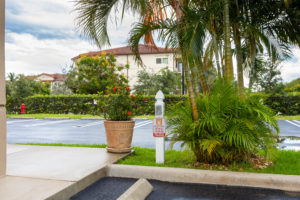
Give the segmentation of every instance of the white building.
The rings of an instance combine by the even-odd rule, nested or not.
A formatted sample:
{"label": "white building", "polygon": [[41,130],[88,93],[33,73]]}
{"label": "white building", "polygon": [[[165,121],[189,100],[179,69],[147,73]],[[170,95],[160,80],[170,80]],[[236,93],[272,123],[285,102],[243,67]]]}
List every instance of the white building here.
{"label": "white building", "polygon": [[114,54],[117,60],[117,63],[124,65],[129,64],[130,67],[129,70],[123,72],[129,81],[130,88],[136,84],[138,71],[143,70],[150,72],[158,73],[162,69],[167,67],[170,71],[181,72],[181,67],[177,68],[182,64],[178,63],[173,50],[159,47],[155,48],[145,45],[139,45],[139,50],[144,67],[140,66],[135,60],[134,54],[129,46],[122,47],[110,49],[99,51],[90,52],[81,54],[71,59],[76,62],[82,56],[86,56],[91,57],[100,56],[103,51],[107,54]]}

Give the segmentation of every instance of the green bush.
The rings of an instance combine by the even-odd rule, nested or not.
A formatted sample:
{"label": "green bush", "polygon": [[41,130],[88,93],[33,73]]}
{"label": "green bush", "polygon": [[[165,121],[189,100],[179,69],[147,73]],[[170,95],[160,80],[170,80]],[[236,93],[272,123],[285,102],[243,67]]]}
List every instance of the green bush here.
{"label": "green bush", "polygon": [[283,115],[299,115],[300,113],[300,95],[295,96],[293,95],[290,95],[286,96],[271,96],[266,98],[265,100],[265,104],[269,106],[271,108],[277,113]]}
{"label": "green bush", "polygon": [[[12,98],[8,96],[6,108],[8,113],[13,113],[20,112],[20,105],[24,102],[26,106],[26,113],[38,113],[61,114],[69,113],[80,114],[91,114],[95,115],[102,114],[103,102],[107,95],[42,95],[44,96],[39,95],[20,99]],[[281,114],[286,115],[300,115],[300,95],[276,96],[271,96],[255,93],[250,96],[260,97],[265,99],[265,104],[272,108],[276,113],[280,112]],[[133,109],[133,115],[150,115],[154,114],[155,96],[151,95],[134,95],[133,102],[134,102]],[[166,111],[168,112],[174,104],[180,101],[186,101],[188,96],[174,95],[166,95],[165,101],[166,105]]]}
{"label": "green bush", "polygon": [[220,80],[210,95],[202,95],[196,100],[199,117],[199,120],[194,120],[192,114],[192,109],[189,101],[174,107],[174,109],[169,113],[168,120],[169,132],[173,142],[182,142],[193,151],[198,162],[219,163],[229,163],[243,161],[248,161],[262,150],[266,153],[266,156],[270,155],[271,150],[275,150],[275,138],[279,130],[277,122],[271,109],[264,105],[259,96],[246,95],[243,99],[239,99],[237,88],[229,85],[224,86]]}
{"label": "green bush", "polygon": [[[66,114],[70,113],[77,114],[87,114],[98,115],[103,114],[103,109],[105,106],[105,101],[108,96],[106,95],[42,95],[38,95],[36,96],[28,97],[24,99],[17,99],[7,98],[7,104],[6,108],[8,113],[20,113],[20,104],[25,103],[26,107],[26,113],[31,114],[39,113],[60,114]],[[150,115],[154,114],[155,96],[145,95],[134,95],[132,99],[133,103],[132,108],[132,115]],[[166,95],[165,104],[166,102],[166,109],[170,111],[170,107],[180,101],[185,101],[187,97],[186,96],[172,95]]]}

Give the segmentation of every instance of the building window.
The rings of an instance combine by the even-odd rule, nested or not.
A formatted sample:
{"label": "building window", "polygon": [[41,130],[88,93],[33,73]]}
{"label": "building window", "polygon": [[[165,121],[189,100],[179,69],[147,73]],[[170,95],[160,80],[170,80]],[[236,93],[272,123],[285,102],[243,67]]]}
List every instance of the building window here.
{"label": "building window", "polygon": [[168,64],[168,58],[163,58],[163,64]]}
{"label": "building window", "polygon": [[160,58],[156,58],[156,64],[161,64],[162,63],[162,59]]}
{"label": "building window", "polygon": [[183,69],[182,63],[180,62],[179,61],[177,66],[178,68],[177,69],[179,73],[182,73]]}
{"label": "building window", "polygon": [[161,63],[165,64],[168,64],[168,58],[156,58],[156,64],[163,64]]}

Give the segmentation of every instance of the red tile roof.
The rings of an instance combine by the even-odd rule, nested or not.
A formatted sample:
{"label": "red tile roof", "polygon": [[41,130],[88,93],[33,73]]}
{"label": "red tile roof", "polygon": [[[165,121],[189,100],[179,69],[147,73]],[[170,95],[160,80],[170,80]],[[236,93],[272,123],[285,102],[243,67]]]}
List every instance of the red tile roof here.
{"label": "red tile roof", "polygon": [[41,76],[44,75],[52,77],[54,79],[53,82],[57,81],[61,81],[61,82],[65,81],[66,77],[66,75],[57,73],[55,74],[41,73],[43,74],[38,75],[36,78]]}
{"label": "red tile roof", "polygon": [[[103,52],[105,52],[107,54],[111,54],[111,53],[117,56],[118,55],[133,55],[133,53],[130,46],[126,46],[122,47],[110,49],[99,51],[90,52],[82,54],[79,55],[71,59],[74,60],[79,59],[81,55],[90,56],[102,55],[100,54]],[[173,53],[175,52],[174,49],[157,47],[158,48],[153,48],[155,47],[151,46],[140,44],[139,46],[139,50],[140,54],[154,54],[169,53]]]}

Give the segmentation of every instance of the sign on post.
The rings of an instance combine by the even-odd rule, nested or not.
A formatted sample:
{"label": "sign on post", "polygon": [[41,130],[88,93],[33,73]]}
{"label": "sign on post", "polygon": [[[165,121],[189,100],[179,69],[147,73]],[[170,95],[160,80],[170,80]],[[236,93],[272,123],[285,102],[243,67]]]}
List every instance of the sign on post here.
{"label": "sign on post", "polygon": [[163,101],[164,100],[164,96],[162,92],[159,90],[156,95],[155,98],[156,98],[155,109],[155,118],[153,121],[153,136],[155,137],[156,143],[156,163],[161,164],[163,164],[165,161],[165,143],[166,129],[166,125],[165,120],[163,117],[164,115],[165,105]]}
{"label": "sign on post", "polygon": [[165,137],[166,135],[166,130],[165,119],[163,118],[155,118],[153,121],[153,136],[156,137]]}

